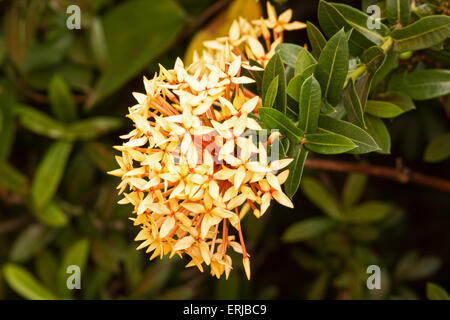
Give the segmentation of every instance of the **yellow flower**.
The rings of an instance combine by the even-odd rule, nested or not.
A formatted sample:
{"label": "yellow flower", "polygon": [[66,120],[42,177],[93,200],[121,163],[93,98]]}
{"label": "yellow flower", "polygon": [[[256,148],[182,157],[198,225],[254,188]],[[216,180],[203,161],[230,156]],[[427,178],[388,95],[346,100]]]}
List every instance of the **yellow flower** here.
{"label": "yellow flower", "polygon": [[280,33],[286,30],[288,31],[306,28],[306,24],[297,21],[291,22],[292,16],[292,9],[289,9],[280,14],[278,17],[274,8],[267,0],[267,7],[268,19],[264,21],[267,27],[273,29],[276,33]]}
{"label": "yellow flower", "polygon": [[[292,159],[267,160],[267,147],[275,141],[280,133],[272,133],[265,143],[247,131],[261,133],[263,128],[251,117],[258,116],[261,98],[243,86],[255,81],[246,75],[263,69],[249,64],[249,59],[254,59],[264,66],[273,54],[276,46],[282,42],[281,32],[299,27],[298,23],[289,23],[291,12],[287,11],[277,18],[272,7],[268,4],[269,19],[250,23],[241,18],[234,21],[227,36],[206,42],[202,54],[195,53],[193,63],[186,67],[178,57],[172,70],[160,65],[160,71],[151,79],[144,78],[145,93],[132,93],[138,103],[129,108],[128,118],[134,123],[134,129],[122,136],[123,144],[114,148],[122,154],[116,158],[120,168],[108,173],[121,178],[118,188],[123,197],[118,203],[132,205],[134,215],[131,219],[141,230],[134,240],[143,242],[137,247],[153,253],[149,258],[187,254],[191,259],[186,267],[196,266],[203,273],[203,264],[210,266],[210,273],[218,278],[224,273],[227,278],[232,268],[232,260],[228,253],[230,248],[242,255],[245,273],[250,279],[250,260],[245,245],[240,220],[250,208],[258,218],[266,212],[272,199],[285,206],[292,207],[292,202],[283,192],[281,187],[288,175],[287,167]],[[269,28],[273,29],[275,39],[272,43]]]}

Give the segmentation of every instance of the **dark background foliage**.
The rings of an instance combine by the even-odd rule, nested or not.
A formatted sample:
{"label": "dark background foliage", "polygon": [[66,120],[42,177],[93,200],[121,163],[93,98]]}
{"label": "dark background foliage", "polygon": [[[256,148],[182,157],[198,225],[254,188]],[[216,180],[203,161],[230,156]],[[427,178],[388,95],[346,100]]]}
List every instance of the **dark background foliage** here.
{"label": "dark background foliage", "polygon": [[[320,184],[338,205],[350,202],[351,195],[361,194],[357,202],[377,201],[390,212],[380,221],[355,225],[344,225],[301,242],[289,243],[284,235],[289,226],[309,218],[326,216],[317,205],[327,197],[318,200],[302,186],[294,198],[295,210],[288,210],[275,205],[259,220],[250,215],[245,218],[244,227],[252,260],[252,280],[248,282],[236,258],[230,279],[215,280],[207,272],[183,268],[186,261],[163,259],[150,262],[144,252],[135,250],[136,244],[133,239],[137,232],[129,219],[131,207],[116,205],[118,179],[105,175],[106,171],[116,167],[112,146],[120,143],[118,136],[130,130],[130,123],[123,117],[133,102],[132,91],[143,91],[142,75],[150,76],[158,70],[158,63],[171,67],[177,56],[183,57],[196,32],[205,29],[214,33],[216,26],[229,23],[231,17],[224,17],[229,1],[198,0],[150,1],[80,0],[83,29],[70,31],[65,26],[67,15],[65,9],[72,1],[4,1],[0,2],[2,21],[0,27],[0,238],[0,299],[12,299],[37,296],[88,299],[182,299],[186,298],[273,299],[289,298],[312,299],[426,299],[426,282],[431,281],[450,289],[450,252],[448,231],[450,227],[450,194],[411,184],[402,184],[381,178],[306,169],[306,181]],[[363,155],[359,158],[370,163],[394,167],[400,163],[419,172],[450,179],[449,159],[434,164],[423,161],[425,147],[433,138],[449,130],[449,108],[440,100],[416,102],[416,110],[386,122],[392,137],[391,153]],[[295,20],[317,22],[317,1],[289,1],[276,3],[278,12],[292,7]],[[75,262],[82,265],[82,289],[71,292],[65,288],[65,267]],[[371,264],[381,265],[383,277],[381,290],[369,291],[366,287],[366,267]],[[287,34],[286,42],[301,44],[308,42],[305,29]],[[406,67],[414,68],[415,59],[401,61]],[[361,9],[361,2],[356,0],[343,2]],[[11,290],[15,283],[26,284],[23,290]],[[31,286],[35,282],[46,288],[44,293]],[[67,113],[66,104],[74,105],[75,114]],[[154,11],[147,19],[142,19],[143,10]],[[353,160],[354,156],[342,155],[336,159]],[[8,279],[7,267],[15,279]],[[66,160],[63,148],[70,149]],[[48,155],[52,147],[58,151]]]}

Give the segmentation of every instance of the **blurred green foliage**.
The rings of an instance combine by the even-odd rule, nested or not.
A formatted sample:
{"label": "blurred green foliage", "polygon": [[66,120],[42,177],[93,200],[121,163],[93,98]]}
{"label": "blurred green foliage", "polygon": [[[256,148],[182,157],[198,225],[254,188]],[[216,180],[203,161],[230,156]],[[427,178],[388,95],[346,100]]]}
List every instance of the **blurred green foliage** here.
{"label": "blurred green foliage", "polygon": [[[177,56],[183,56],[195,31],[202,29],[208,23],[200,18],[216,2],[212,0],[121,1],[117,0],[16,0],[0,2],[2,21],[0,28],[0,268],[0,299],[26,298],[31,299],[185,299],[193,298],[248,299],[296,298],[379,299],[412,298],[449,299],[444,287],[450,287],[448,272],[450,253],[447,248],[450,206],[449,195],[381,181],[359,174],[317,174],[307,169],[296,199],[294,212],[276,207],[259,220],[249,214],[244,223],[252,257],[254,280],[244,280],[243,272],[233,272],[228,280],[216,280],[193,269],[184,269],[182,261],[164,259],[148,262],[144,254],[135,250],[134,238],[136,231],[128,219],[131,213],[129,206],[117,206],[116,179],[104,173],[116,167],[112,147],[129,125],[123,116],[132,102],[131,92],[142,90],[141,78],[158,70],[157,61],[171,66]],[[449,175],[448,97],[416,103],[416,110],[391,121],[410,105],[398,111],[399,96],[384,98],[398,103],[380,115],[378,106],[372,105],[363,120],[384,154],[393,153],[387,160],[379,155],[363,158],[389,162],[395,155],[404,158],[410,166],[420,168],[438,176]],[[422,70],[429,64],[448,69],[450,51],[432,48],[417,52],[405,61],[390,56],[373,82],[386,87],[404,83],[404,69]],[[316,4],[292,1],[276,1],[282,7],[292,7],[295,15],[306,13],[297,20],[316,22]],[[373,291],[366,289],[367,265],[380,265],[383,271],[382,289]],[[82,273],[82,290],[68,290],[66,286],[66,267],[74,264],[80,266]],[[70,30],[66,27],[67,7],[74,2],[81,7],[81,30]],[[441,1],[418,1],[416,15],[426,15],[440,9]],[[320,36],[318,44],[311,43],[315,51],[320,49]],[[363,1],[363,7],[380,1]],[[400,65],[402,69],[394,75],[390,72]],[[431,279],[443,286],[424,282]],[[420,59],[425,54],[436,59]],[[381,3],[384,17],[387,8]],[[422,161],[439,163],[433,166]],[[305,33],[298,34],[306,41]]]}

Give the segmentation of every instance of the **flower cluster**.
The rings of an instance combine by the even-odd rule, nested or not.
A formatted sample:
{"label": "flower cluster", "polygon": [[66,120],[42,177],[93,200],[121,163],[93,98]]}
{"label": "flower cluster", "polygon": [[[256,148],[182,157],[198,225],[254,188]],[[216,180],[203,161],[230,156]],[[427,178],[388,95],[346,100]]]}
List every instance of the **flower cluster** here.
{"label": "flower cluster", "polygon": [[[130,108],[127,117],[133,121],[135,128],[128,134],[120,137],[126,141],[120,146],[114,147],[123,154],[116,157],[120,168],[108,173],[122,178],[118,191],[125,196],[119,203],[124,204],[131,203],[134,207],[134,224],[142,228],[135,241],[143,241],[137,249],[147,248],[147,252],[153,252],[150,258],[188,254],[191,259],[186,267],[195,266],[203,272],[203,264],[209,265],[213,276],[220,277],[224,272],[227,278],[232,268],[232,258],[227,254],[229,248],[243,255],[243,264],[247,277],[250,278],[250,261],[245,246],[240,221],[250,209],[258,217],[263,216],[273,199],[285,206],[293,207],[292,201],[282,192],[281,186],[287,178],[288,170],[280,171],[288,166],[292,159],[274,159],[268,156],[268,151],[281,134],[274,132],[264,139],[248,132],[260,133],[264,131],[255,119],[261,102],[260,98],[244,86],[255,81],[251,78],[252,72],[263,71],[261,67],[248,63],[251,58],[264,67],[274,53],[275,47],[282,42],[284,30],[304,28],[304,24],[298,22],[288,23],[293,12],[287,11],[278,17],[272,6],[268,4],[268,19],[249,22],[241,18],[233,22],[228,36],[207,42],[201,55],[195,53],[192,65],[186,66],[178,58],[173,69],[168,70],[160,65],[160,72],[150,80],[144,78],[145,94],[133,93],[138,103]],[[236,230],[235,235],[231,234],[230,225]]]}

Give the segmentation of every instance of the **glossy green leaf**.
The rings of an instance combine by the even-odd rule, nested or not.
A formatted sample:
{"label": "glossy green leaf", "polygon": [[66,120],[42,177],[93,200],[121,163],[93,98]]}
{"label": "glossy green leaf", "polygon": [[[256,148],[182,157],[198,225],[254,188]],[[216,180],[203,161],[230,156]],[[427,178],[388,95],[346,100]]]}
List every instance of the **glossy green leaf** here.
{"label": "glossy green leaf", "polygon": [[347,152],[349,153],[356,154],[360,154],[372,152],[380,149],[375,139],[367,132],[361,128],[348,122],[340,120],[327,116],[321,115],[319,118],[319,127],[320,131],[339,134],[344,136],[352,140],[357,147]]}
{"label": "glossy green leaf", "polygon": [[323,217],[316,217],[314,218],[310,218],[294,224],[289,227],[285,232],[282,237],[282,241],[289,243],[302,241],[310,239],[318,236],[324,233],[329,230],[335,226],[335,221],[329,218]]}
{"label": "glossy green leaf", "polygon": [[303,138],[304,132],[300,129],[295,126],[290,119],[279,111],[275,109],[271,108],[259,108],[258,111],[262,120],[267,127],[271,129],[279,129],[282,134],[287,136],[291,141],[295,142],[299,142]]}
{"label": "glossy green leaf", "polygon": [[307,35],[311,45],[312,49],[312,51],[315,57],[319,57],[322,51],[326,44],[326,40],[321,31],[312,23],[308,21],[307,24]]}
{"label": "glossy green leaf", "polygon": [[366,50],[361,56],[361,60],[366,66],[368,71],[372,73],[375,73],[382,64],[386,56],[385,52],[379,47],[377,45]]}
{"label": "glossy green leaf", "polygon": [[394,50],[399,52],[420,50],[432,47],[442,42],[450,36],[450,17],[443,15],[434,15],[432,16],[425,17],[403,28],[395,30],[391,33],[391,36],[394,40]]}
{"label": "glossy green leaf", "polygon": [[394,78],[388,86],[393,90],[406,94],[415,100],[427,100],[446,95],[450,93],[450,70],[432,69],[422,70],[412,72],[401,78],[397,79]]}
{"label": "glossy green leaf", "polygon": [[323,133],[319,134],[305,134],[307,141],[305,144],[305,147],[314,152],[322,154],[335,154],[344,153],[349,151],[355,148],[357,146],[350,139],[344,136],[338,134],[330,133]]}
{"label": "glossy green leaf", "polygon": [[292,152],[289,156],[294,159],[289,166],[289,175],[287,179],[283,185],[285,191],[288,196],[292,198],[295,194],[299,188],[302,177],[305,162],[309,152],[299,144],[296,144]]}
{"label": "glossy green leaf", "polygon": [[379,99],[385,101],[392,103],[396,105],[401,108],[404,112],[409,111],[415,109],[415,105],[412,99],[407,95],[403,93],[392,91],[382,93],[378,94]]}
{"label": "glossy green leaf", "polygon": [[426,289],[427,297],[429,300],[450,300],[450,296],[446,290],[439,286],[433,283],[428,282],[427,285]]}
{"label": "glossy green leaf", "polygon": [[380,23],[380,29],[369,29],[367,25],[370,18],[368,15],[359,10],[347,5],[335,3],[331,3],[321,0],[319,4],[318,15],[320,25],[329,38],[343,28],[348,31],[353,29],[349,42],[350,53],[355,56],[357,56],[362,53],[362,51],[376,44],[381,45],[384,41],[384,37],[389,33],[389,29],[384,24]]}
{"label": "glossy green leaf", "polygon": [[282,43],[275,48],[275,52],[278,53],[281,60],[285,64],[290,67],[295,68],[296,63],[298,55],[302,52],[303,52],[311,57],[312,57],[310,53],[303,47],[295,44],[287,43]]}
{"label": "glossy green leaf", "polygon": [[303,83],[300,91],[299,108],[299,128],[303,130],[306,133],[314,133],[317,129],[321,103],[321,89],[319,84],[312,74],[310,77],[306,79]]}
{"label": "glossy green leaf", "polygon": [[405,26],[410,23],[411,15],[410,0],[386,0],[386,5],[387,17],[390,24],[395,25],[399,23]]}
{"label": "glossy green leaf", "polygon": [[404,113],[406,111],[394,104],[389,102],[374,100],[369,100],[366,105],[366,113],[380,118],[393,118],[398,116]]}
{"label": "glossy green leaf", "polygon": [[111,94],[139,72],[150,62],[167,49],[184,28],[185,23],[183,15],[176,2],[172,0],[160,1],[130,0],[117,5],[102,18],[103,29],[108,53],[108,66],[103,72],[87,102],[86,106],[89,108],[107,96]]}
{"label": "glossy green leaf", "polygon": [[353,208],[343,216],[344,221],[355,223],[371,223],[379,221],[385,218],[392,211],[392,207],[385,203],[377,201],[371,201],[359,205]]}
{"label": "glossy green leaf", "polygon": [[22,296],[28,299],[35,300],[52,300],[56,298],[54,294],[35,279],[35,277],[22,267],[14,264],[9,263],[3,266],[3,273],[6,281],[9,285],[15,291]]}
{"label": "glossy green leaf", "polygon": [[430,144],[426,148],[424,156],[424,160],[428,162],[439,162],[444,160],[450,157],[450,132],[445,134],[441,135],[432,140]]}
{"label": "glossy green leaf", "polygon": [[265,102],[265,97],[268,91],[268,89],[273,79],[278,76],[279,80],[277,94],[275,101],[275,108],[279,110],[283,113],[285,113],[286,103],[286,84],[284,67],[281,59],[279,54],[275,54],[270,60],[266,66],[263,77],[262,86],[262,98]]}
{"label": "glossy green leaf", "polygon": [[364,114],[363,107],[358,96],[353,80],[351,79],[346,89],[345,89],[343,97],[344,107],[351,122],[359,126],[360,127],[364,128],[365,126],[363,115]]}
{"label": "glossy green leaf", "polygon": [[296,59],[294,71],[294,75],[298,75],[304,73],[307,69],[313,65],[317,64],[317,60],[306,50],[301,50],[298,54]]}
{"label": "glossy green leaf", "polygon": [[279,76],[276,76],[271,82],[269,86],[265,95],[265,97],[263,105],[265,107],[272,108],[275,102],[276,96],[277,96],[279,81]]}
{"label": "glossy green leaf", "polygon": [[300,97],[301,86],[302,86],[304,81],[309,77],[314,74],[314,72],[317,66],[317,64],[313,64],[305,68],[305,69],[302,73],[295,76],[290,80],[286,90],[288,95],[293,99],[298,102]]}
{"label": "glossy green leaf", "polygon": [[322,100],[321,108],[321,112],[326,115],[333,114],[337,111],[336,110],[328,101],[324,100]]}
{"label": "glossy green leaf", "polygon": [[391,72],[398,67],[399,63],[399,54],[390,50],[386,55],[386,57],[374,75],[371,84],[371,91],[383,81],[389,74]]}
{"label": "glossy green leaf", "polygon": [[302,180],[301,185],[302,190],[306,197],[319,208],[330,217],[335,219],[339,219],[342,214],[340,207],[331,194],[324,185],[313,178],[308,176],[304,176]]}
{"label": "glossy green leaf", "polygon": [[73,97],[71,93],[69,88],[61,76],[55,75],[51,80],[49,85],[49,89],[50,105],[55,116],[59,119],[63,121],[72,121],[76,119],[77,115],[76,105]]}
{"label": "glossy green leaf", "polygon": [[68,142],[59,141],[53,143],[49,148],[35,171],[31,187],[31,199],[33,207],[38,210],[44,208],[54,195],[59,185],[62,178],[68,157],[72,148],[72,144]]}
{"label": "glossy green leaf", "polygon": [[322,96],[328,100],[334,107],[339,103],[341,96],[343,87],[347,76],[349,55],[347,39],[344,31],[341,30],[328,41],[319,58],[319,62],[315,71],[315,76],[320,84],[322,91]]}
{"label": "glossy green leaf", "polygon": [[378,152],[385,154],[389,154],[391,147],[391,141],[390,134],[387,128],[382,119],[368,115],[365,115],[365,121],[368,133],[373,137],[380,149]]}

